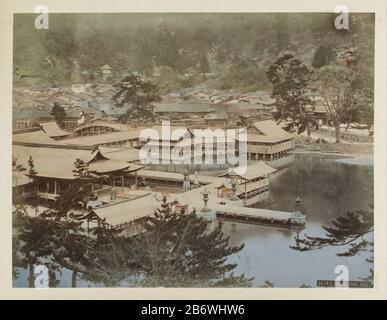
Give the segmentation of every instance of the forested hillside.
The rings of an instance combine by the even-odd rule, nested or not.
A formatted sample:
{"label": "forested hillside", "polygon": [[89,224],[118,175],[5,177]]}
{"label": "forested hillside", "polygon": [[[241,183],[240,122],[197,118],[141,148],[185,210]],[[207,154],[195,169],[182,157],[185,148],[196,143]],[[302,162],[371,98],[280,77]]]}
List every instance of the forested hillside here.
{"label": "forested hillside", "polygon": [[354,48],[357,64],[366,86],[373,87],[373,48],[374,16],[369,14],[350,14],[350,30],[335,30],[333,21],[337,15],[331,14],[151,14],[117,14],[49,14],[49,30],[37,30],[34,26],[35,14],[17,14],[14,18],[14,87],[46,85],[56,85],[65,86],[75,83],[101,81],[101,66],[107,64],[112,67],[114,74],[112,81],[117,81],[129,72],[135,71],[150,78],[157,74],[153,81],[157,82],[163,91],[167,92],[205,82],[211,87],[222,89],[233,89],[244,92],[270,88],[265,74],[268,68],[281,52],[290,52],[313,70],[334,60],[349,48]]}

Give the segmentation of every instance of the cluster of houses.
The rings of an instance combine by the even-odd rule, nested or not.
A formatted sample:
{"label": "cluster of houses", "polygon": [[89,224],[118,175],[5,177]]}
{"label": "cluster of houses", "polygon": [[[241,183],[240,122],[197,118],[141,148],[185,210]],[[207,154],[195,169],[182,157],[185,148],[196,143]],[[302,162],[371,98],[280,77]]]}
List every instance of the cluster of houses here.
{"label": "cluster of houses", "polygon": [[118,114],[123,110],[116,110],[112,107],[111,98],[113,90],[112,85],[100,83],[98,84],[92,83],[75,84],[70,87],[53,88],[49,87],[44,87],[37,89],[14,89],[13,94],[13,130],[21,130],[32,127],[42,122],[53,121],[55,117],[50,113],[55,102],[65,109],[66,117],[63,121],[66,129],[71,130],[75,128],[78,124],[79,119],[82,114],[87,115],[92,118]]}
{"label": "cluster of houses", "polygon": [[[68,88],[60,88],[14,89],[13,114],[13,130],[21,130],[37,126],[42,122],[53,121],[55,117],[51,114],[52,104],[57,103],[66,111],[66,117],[63,121],[65,129],[73,131],[79,123],[80,115],[86,116],[92,119],[98,118],[113,121],[120,121],[120,117],[126,112],[125,108],[115,107],[111,100],[114,90],[111,84],[103,84],[87,83],[85,84],[75,84]],[[241,114],[250,116],[254,119],[258,119],[270,117],[270,111],[274,106],[268,106],[272,101],[263,95],[257,96],[253,94],[240,96],[244,101],[237,104],[237,100],[233,99],[229,101],[223,100],[231,93],[222,91],[212,95],[210,100],[206,101],[205,96],[202,91],[202,100],[183,101],[177,102],[167,102],[155,103],[146,114],[130,114],[125,116],[127,122],[146,124],[168,120],[178,125],[182,124],[200,126],[216,126],[223,127],[236,125]],[[258,101],[262,104],[254,103]]]}
{"label": "cluster of houses", "polygon": [[265,106],[269,108],[273,106],[275,99],[271,98],[269,91],[262,90],[254,92],[246,93],[242,94],[232,90],[228,90],[212,89],[208,88],[205,84],[201,84],[195,87],[185,88],[178,92],[172,92],[166,95],[166,98],[171,102],[179,102],[183,101],[198,102],[213,104],[232,104],[245,103],[255,105]]}

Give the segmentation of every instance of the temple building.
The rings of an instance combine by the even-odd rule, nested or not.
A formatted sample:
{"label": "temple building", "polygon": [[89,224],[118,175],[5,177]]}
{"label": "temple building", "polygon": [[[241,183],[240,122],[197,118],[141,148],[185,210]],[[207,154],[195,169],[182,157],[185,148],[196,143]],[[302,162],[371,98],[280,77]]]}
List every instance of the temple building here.
{"label": "temple building", "polygon": [[[75,162],[80,159],[96,177],[106,176],[108,179],[96,184],[90,182],[87,187],[93,192],[99,192],[117,187],[125,188],[132,187],[127,174],[131,173],[135,173],[143,167],[133,163],[138,161],[138,151],[134,155],[132,149],[120,148],[97,148],[65,145],[60,141],[55,141],[40,130],[41,131],[13,134],[13,157],[15,164],[24,166],[24,171],[13,170],[13,186],[15,193],[25,198],[30,196],[35,192],[40,199],[55,201],[62,190],[65,190],[68,185],[76,179],[75,169]],[[35,174],[33,180],[29,173],[29,160],[33,159]],[[133,184],[135,189],[137,184],[137,175]]]}
{"label": "temple building", "polygon": [[272,120],[266,120],[253,123],[253,124],[248,130],[247,141],[247,157],[251,160],[271,160],[282,157],[288,154],[290,150],[294,148],[294,136],[290,133],[284,130]]}
{"label": "temple building", "polygon": [[112,67],[111,67],[107,64],[106,64],[101,67],[100,68],[102,75],[103,79],[106,80],[107,80],[113,76]]}
{"label": "temple building", "polygon": [[228,183],[217,188],[219,198],[233,198],[242,200],[244,206],[249,206],[253,204],[267,200],[269,188],[269,175],[275,172],[277,170],[265,164],[262,160],[257,163],[246,167],[234,168],[223,174],[219,177],[225,177],[229,179]]}

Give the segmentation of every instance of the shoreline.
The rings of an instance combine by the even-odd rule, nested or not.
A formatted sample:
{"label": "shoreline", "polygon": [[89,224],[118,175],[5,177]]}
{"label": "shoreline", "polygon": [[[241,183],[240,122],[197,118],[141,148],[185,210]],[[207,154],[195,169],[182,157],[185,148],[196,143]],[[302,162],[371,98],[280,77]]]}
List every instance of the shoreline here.
{"label": "shoreline", "polygon": [[373,160],[374,158],[373,154],[367,153],[348,153],[337,151],[329,151],[299,150],[294,150],[290,152],[293,154],[311,154],[329,156],[338,156],[346,158],[361,159]]}
{"label": "shoreline", "polygon": [[365,143],[353,142],[349,143],[343,142],[338,144],[336,143],[318,143],[314,140],[309,140],[305,137],[299,136],[295,136],[295,146],[291,153],[296,154],[296,153],[303,154],[312,154],[330,156],[334,156],[346,158],[350,158],[358,160],[374,160],[374,148],[373,143]]}

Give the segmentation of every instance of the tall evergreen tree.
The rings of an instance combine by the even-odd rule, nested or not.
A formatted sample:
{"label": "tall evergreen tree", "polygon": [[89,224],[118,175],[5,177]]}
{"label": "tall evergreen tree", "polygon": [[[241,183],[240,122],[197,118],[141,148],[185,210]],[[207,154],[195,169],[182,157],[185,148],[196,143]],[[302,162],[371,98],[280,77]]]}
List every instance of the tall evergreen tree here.
{"label": "tall evergreen tree", "polygon": [[229,246],[229,238],[224,236],[221,223],[211,230],[209,222],[197,216],[195,212],[178,213],[172,210],[172,204],[164,197],[159,209],[140,226],[145,230],[138,236],[128,240],[129,253],[128,267],[132,270],[136,270],[142,274],[145,280],[140,285],[152,286],[249,286],[252,279],[247,279],[244,275],[235,276],[232,272],[237,265],[226,262],[227,257],[242,250],[243,246],[233,247]]}
{"label": "tall evergreen tree", "polygon": [[276,106],[278,111],[275,116],[278,121],[289,121],[288,126],[287,124],[288,129],[295,127],[298,128],[298,133],[301,133],[306,130],[309,137],[311,134],[312,127],[317,125],[317,121],[311,112],[308,111],[307,106],[312,105],[312,101],[306,94],[307,87],[310,79],[311,71],[303,64],[291,54],[284,54],[279,57],[270,67],[266,73],[269,80],[272,84],[272,91],[271,96],[276,99]]}
{"label": "tall evergreen tree", "polygon": [[87,274],[95,272],[95,263],[98,256],[94,259],[91,252],[96,250],[101,251],[98,244],[102,241],[108,242],[110,232],[106,224],[103,223],[91,228],[86,227],[86,222],[83,215],[79,213],[75,213],[74,209],[80,204],[84,205],[91,196],[91,190],[85,187],[87,183],[100,183],[110,178],[107,176],[99,176],[94,172],[89,169],[89,165],[78,158],[74,163],[74,171],[75,181],[69,185],[57,200],[55,206],[56,210],[50,210],[43,213],[40,217],[55,221],[57,224],[56,238],[58,241],[53,251],[53,255],[57,264],[72,271],[72,287],[77,287],[77,279],[79,274]]}
{"label": "tall evergreen tree", "polygon": [[57,122],[59,126],[63,126],[64,124],[64,120],[66,119],[67,115],[65,110],[59,103],[55,102],[50,112],[50,115],[54,117],[55,121]]}
{"label": "tall evergreen tree", "polygon": [[132,74],[126,77],[120,82],[113,85],[116,91],[112,97],[112,99],[117,107],[126,107],[128,108],[125,115],[121,117],[121,121],[136,120],[143,119],[154,120],[155,116],[153,112],[152,105],[153,102],[157,102],[161,100],[157,86],[149,81],[145,81],[138,75]]}
{"label": "tall evergreen tree", "polygon": [[[12,173],[13,185],[17,186],[18,185],[18,181],[20,174],[23,174],[26,170],[26,169],[22,164],[18,163],[18,159],[13,157],[12,160]],[[13,203],[20,203],[22,200],[22,198],[20,194],[16,192],[13,192]]]}
{"label": "tall evergreen tree", "polygon": [[317,69],[322,67],[328,64],[332,61],[334,53],[330,48],[329,46],[320,45],[315,52],[312,63],[313,68]]}
{"label": "tall evergreen tree", "polygon": [[56,236],[56,227],[54,221],[45,219],[39,216],[35,210],[35,212],[26,206],[18,205],[13,209],[13,226],[16,237],[14,257],[15,258],[14,265],[28,269],[29,273],[28,280],[28,287],[35,287],[35,275],[34,271],[37,264],[42,264],[47,266],[50,271],[57,271],[57,265],[52,255],[54,247],[54,242],[52,241]]}
{"label": "tall evergreen tree", "polygon": [[123,235],[120,229],[95,229],[96,240],[95,249],[90,252],[96,262],[94,270],[86,274],[86,279],[103,283],[107,286],[117,286],[124,285],[146,287],[162,286],[167,287],[217,287],[227,287],[250,286],[252,279],[245,278],[244,274],[237,276],[233,274],[236,264],[226,263],[227,257],[240,251],[244,246],[234,247],[229,246],[229,239],[223,235],[221,224],[217,225],[214,229],[210,229],[210,223],[197,216],[195,212],[177,213],[172,210],[172,203],[168,203],[164,196],[160,208],[151,216],[144,221],[137,224],[134,235]]}

